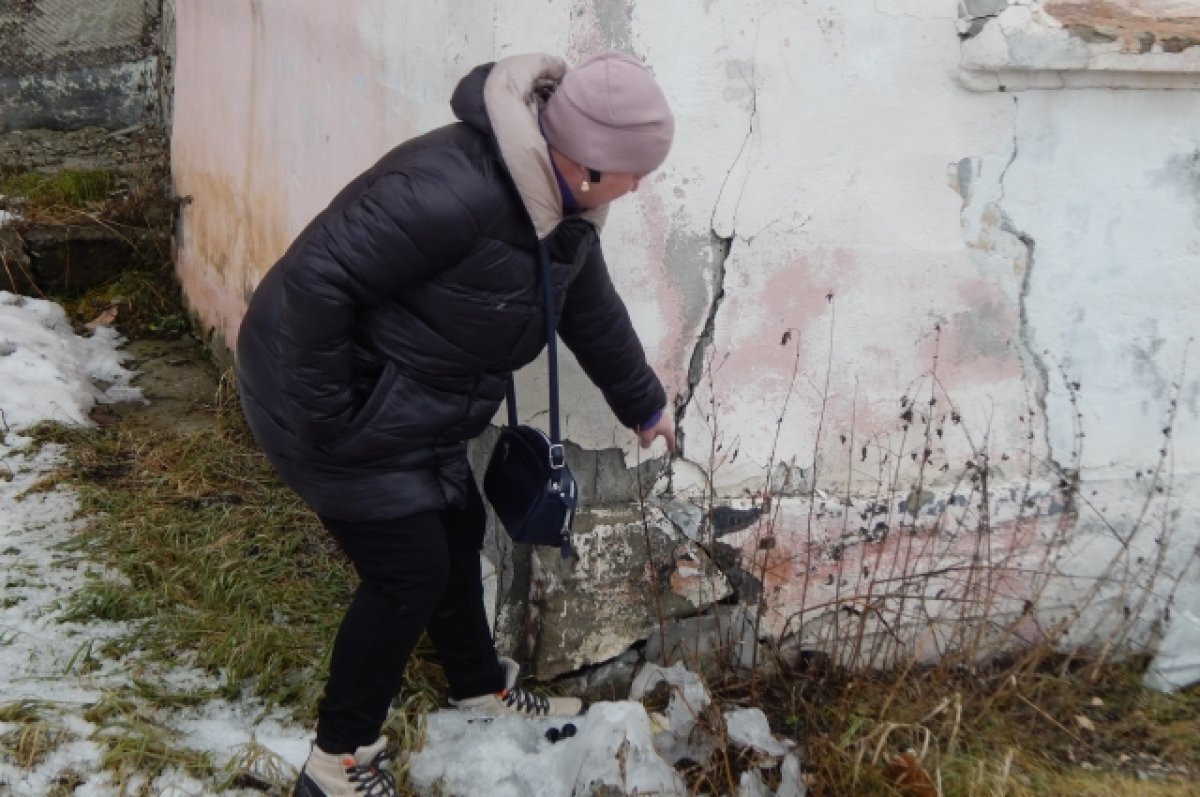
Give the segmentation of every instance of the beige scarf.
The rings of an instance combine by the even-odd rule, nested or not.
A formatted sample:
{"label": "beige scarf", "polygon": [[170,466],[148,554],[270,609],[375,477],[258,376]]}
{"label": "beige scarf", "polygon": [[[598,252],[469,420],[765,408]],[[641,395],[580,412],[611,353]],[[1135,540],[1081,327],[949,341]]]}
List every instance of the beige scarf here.
{"label": "beige scarf", "polygon": [[[547,144],[540,131],[538,117],[543,98],[555,89],[567,70],[565,60],[541,53],[507,57],[496,62],[485,83],[484,94],[485,106],[500,148],[501,155],[516,186],[539,239],[545,239],[564,219],[562,199],[555,176]],[[608,208],[585,211],[582,215],[599,230],[603,227]]]}

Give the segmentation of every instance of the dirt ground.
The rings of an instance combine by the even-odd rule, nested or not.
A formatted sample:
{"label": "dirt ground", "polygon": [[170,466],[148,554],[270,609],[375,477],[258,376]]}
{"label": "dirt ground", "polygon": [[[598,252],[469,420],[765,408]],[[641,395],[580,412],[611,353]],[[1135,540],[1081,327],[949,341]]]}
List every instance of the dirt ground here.
{"label": "dirt ground", "polygon": [[101,425],[120,419],[133,419],[156,429],[189,432],[211,428],[213,421],[212,409],[221,385],[221,375],[208,352],[198,340],[188,334],[175,339],[134,339],[121,348],[131,357],[124,365],[138,374],[132,383],[142,390],[144,401],[97,406],[92,417]]}

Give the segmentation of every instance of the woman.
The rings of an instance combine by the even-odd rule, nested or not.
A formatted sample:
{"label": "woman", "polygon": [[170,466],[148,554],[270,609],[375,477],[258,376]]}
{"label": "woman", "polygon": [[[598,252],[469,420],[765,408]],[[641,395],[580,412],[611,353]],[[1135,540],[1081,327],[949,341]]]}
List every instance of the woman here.
{"label": "woman", "polygon": [[387,744],[379,733],[413,647],[427,629],[445,671],[454,705],[487,714],[574,715],[583,708],[578,698],[541,698],[516,686],[517,664],[497,656],[486,618],[479,561],[487,515],[468,465],[465,442],[483,431],[496,413],[512,371],[534,360],[545,344],[537,251],[547,250],[559,313],[559,334],[622,423],[635,430],[643,447],[662,436],[673,452],[676,437],[664,394],[609,277],[597,238],[608,203],[631,191],[665,159],[673,137],[674,121],[662,92],[640,61],[609,51],[568,69],[562,59],[527,54],[478,67],[459,82],[450,104],[459,121],[403,143],[349,185],[312,221],[257,287],[242,324],[237,349],[239,383],[248,424],[282,478],[305,499],[357,568],[361,581],[336,636],[314,746],[294,793],[308,797],[394,793],[390,775],[378,768]]}

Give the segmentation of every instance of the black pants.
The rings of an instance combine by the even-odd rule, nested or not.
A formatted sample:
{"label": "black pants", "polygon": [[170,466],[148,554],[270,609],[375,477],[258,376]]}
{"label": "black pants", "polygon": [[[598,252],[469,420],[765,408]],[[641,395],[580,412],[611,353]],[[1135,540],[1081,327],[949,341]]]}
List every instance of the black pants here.
{"label": "black pants", "polygon": [[353,522],[322,518],[322,522],[354,564],[361,581],[334,640],[328,683],[318,710],[317,745],[327,753],[350,752],[377,739],[391,703],[401,687],[405,665],[423,630],[428,631],[446,675],[453,698],[458,699],[499,691],[505,684],[484,609],[480,559],[487,514],[472,479],[465,508],[422,513],[389,521]]}

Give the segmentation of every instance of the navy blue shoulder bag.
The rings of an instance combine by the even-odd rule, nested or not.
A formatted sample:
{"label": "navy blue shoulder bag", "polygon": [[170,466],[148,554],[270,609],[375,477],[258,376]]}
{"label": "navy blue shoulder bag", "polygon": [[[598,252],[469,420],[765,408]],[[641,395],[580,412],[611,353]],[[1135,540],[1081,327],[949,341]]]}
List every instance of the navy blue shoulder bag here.
{"label": "navy blue shoulder bag", "polygon": [[557,325],[548,254],[544,244],[539,241],[538,250],[544,299],[549,381],[549,437],[539,429],[518,423],[513,378],[509,379],[506,398],[508,423],[502,430],[488,462],[483,483],[485,495],[508,534],[517,543],[558,547],[566,560],[572,551],[570,532],[579,498],[577,484],[566,463],[560,436],[558,378],[556,349]]}

